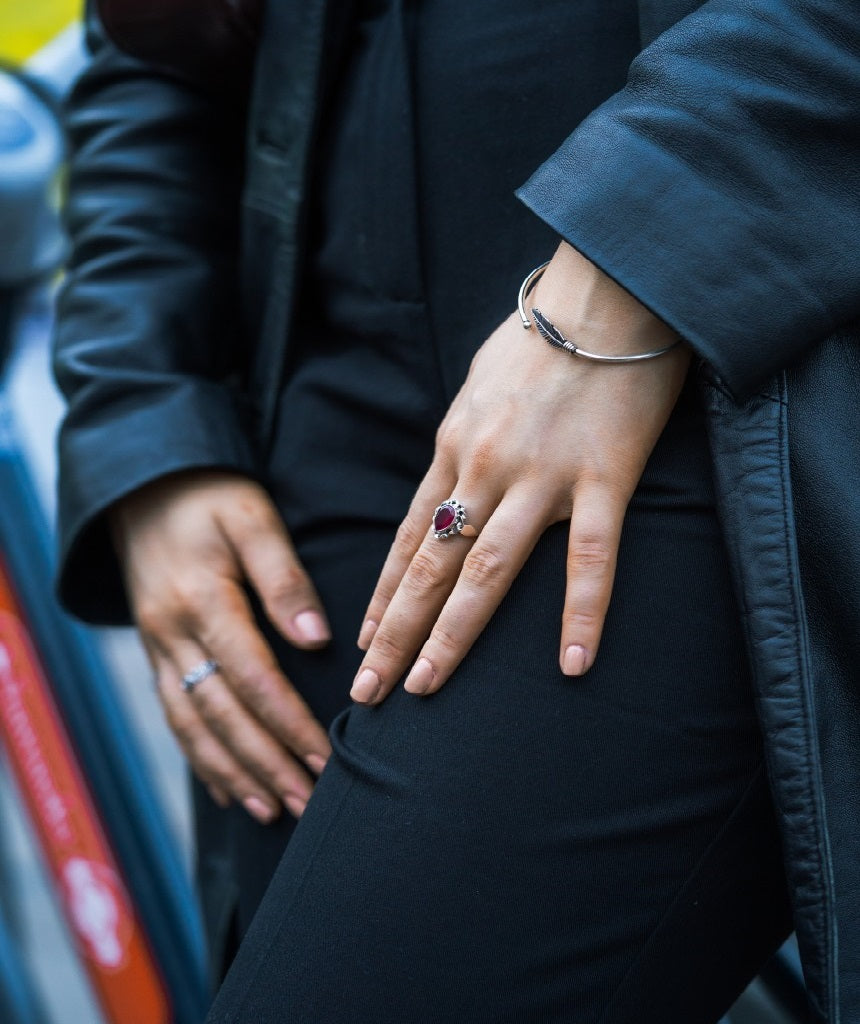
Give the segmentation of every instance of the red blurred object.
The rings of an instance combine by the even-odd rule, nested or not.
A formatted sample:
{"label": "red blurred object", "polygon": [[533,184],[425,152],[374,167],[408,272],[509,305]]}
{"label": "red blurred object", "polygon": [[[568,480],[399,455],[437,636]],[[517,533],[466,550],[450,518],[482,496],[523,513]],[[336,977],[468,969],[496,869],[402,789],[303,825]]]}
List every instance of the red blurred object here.
{"label": "red blurred object", "polygon": [[246,77],[252,64],[262,14],[263,0],[97,0],[98,13],[108,35],[119,48],[133,57],[168,68],[199,84],[220,89],[235,86],[238,76]]}
{"label": "red blurred object", "polygon": [[171,1015],[168,995],[102,826],[91,795],[57,709],[45,674],[4,565],[0,560],[0,736],[59,895],[63,911],[92,984],[110,1024],[169,1024]]}

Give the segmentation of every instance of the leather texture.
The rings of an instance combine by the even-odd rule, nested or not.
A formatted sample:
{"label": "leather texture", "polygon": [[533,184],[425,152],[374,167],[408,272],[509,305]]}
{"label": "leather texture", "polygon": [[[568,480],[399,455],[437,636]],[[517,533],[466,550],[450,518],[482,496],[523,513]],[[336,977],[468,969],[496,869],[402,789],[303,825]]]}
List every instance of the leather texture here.
{"label": "leather texture", "polygon": [[720,511],[752,666],[773,794],[780,818],[794,912],[798,920],[805,974],[817,1020],[839,1019],[827,1010],[835,1000],[832,970],[836,955],[834,890],[811,687],[804,595],[801,588],[791,488],[787,434],[787,392],[784,374],[739,408],[718,381],[705,388]]}
{"label": "leather texture", "polygon": [[[703,379],[721,512],[756,683],[774,796],[781,824],[814,1021],[841,1024],[860,1022],[860,639],[860,449],[856,437],[860,414],[860,22],[854,0],[640,0],[640,23],[647,46],[633,64],[628,86],[595,111],[535,173],[519,194],[532,210],[686,337],[708,368]],[[94,14],[88,23],[93,60],[70,99],[68,122],[73,150],[69,212],[74,251],[61,301],[56,354],[57,376],[71,405],[60,439],[61,594],[71,611],[94,621],[115,621],[125,615],[122,588],[102,513],[114,500],[150,479],[191,466],[221,466],[254,475],[267,446],[290,343],[290,325],[306,223],[307,180],[327,71],[337,66],[331,2],[281,3],[265,8],[250,103],[219,101],[185,75],[123,56],[106,38]]]}

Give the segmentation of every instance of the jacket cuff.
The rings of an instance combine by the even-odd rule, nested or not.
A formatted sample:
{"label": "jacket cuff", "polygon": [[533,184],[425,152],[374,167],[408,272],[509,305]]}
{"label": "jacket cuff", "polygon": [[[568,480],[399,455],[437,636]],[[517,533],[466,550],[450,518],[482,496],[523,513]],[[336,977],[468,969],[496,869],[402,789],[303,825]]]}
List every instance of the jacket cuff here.
{"label": "jacket cuff", "polygon": [[760,208],[751,213],[742,196],[733,196],[674,154],[613,115],[612,100],[594,114],[548,159],[516,193],[520,200],[567,241],[682,336],[713,369],[736,398],[745,399],[819,337],[832,316],[810,283],[798,277],[778,244],[779,232],[769,232]]}
{"label": "jacket cuff", "polygon": [[114,502],[143,485],[169,474],[196,468],[228,470],[259,480],[258,463],[234,396],[225,386],[197,380],[178,383],[159,396],[135,399],[139,407],[130,411],[109,409],[101,417],[89,416],[79,425],[73,416],[64,423],[58,440],[62,481],[58,511],[59,554],[58,597],[69,612],[86,622],[102,625],[128,625],[132,621],[121,568],[115,552],[105,512]]}

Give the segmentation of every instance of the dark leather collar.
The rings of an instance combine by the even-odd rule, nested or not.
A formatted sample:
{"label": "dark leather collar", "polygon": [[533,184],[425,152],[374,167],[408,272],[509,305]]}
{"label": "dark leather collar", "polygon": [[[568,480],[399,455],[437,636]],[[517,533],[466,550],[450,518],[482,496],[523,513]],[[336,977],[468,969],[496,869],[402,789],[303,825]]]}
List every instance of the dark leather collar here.
{"label": "dark leather collar", "polygon": [[98,13],[106,31],[117,47],[129,55],[167,69],[208,89],[222,90],[247,82],[260,28],[263,0],[96,0]]}

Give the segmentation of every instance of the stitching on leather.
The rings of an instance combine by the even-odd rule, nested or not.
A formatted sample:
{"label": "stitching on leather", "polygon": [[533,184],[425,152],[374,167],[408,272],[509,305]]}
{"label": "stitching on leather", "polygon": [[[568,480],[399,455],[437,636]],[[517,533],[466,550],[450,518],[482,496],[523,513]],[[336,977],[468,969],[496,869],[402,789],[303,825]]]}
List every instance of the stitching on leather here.
{"label": "stitching on leather", "polygon": [[786,570],[791,599],[793,621],[796,625],[793,631],[796,661],[799,669],[799,694],[805,710],[800,723],[804,732],[805,772],[814,810],[812,818],[819,861],[823,875],[819,886],[822,898],[818,908],[818,925],[824,936],[826,969],[825,973],[827,1014],[832,1024],[839,1024],[838,987],[835,959],[835,938],[828,924],[833,917],[832,871],[828,839],[822,823],[824,810],[821,798],[821,783],[811,754],[816,741],[811,725],[813,714],[809,686],[810,669],[802,641],[803,621],[799,598],[801,592],[792,550],[788,511],[789,507],[787,451],[786,436],[787,419],[785,393],[785,374],[779,380],[781,410],[778,419],[778,449],[780,482],[782,497],[782,520]]}

